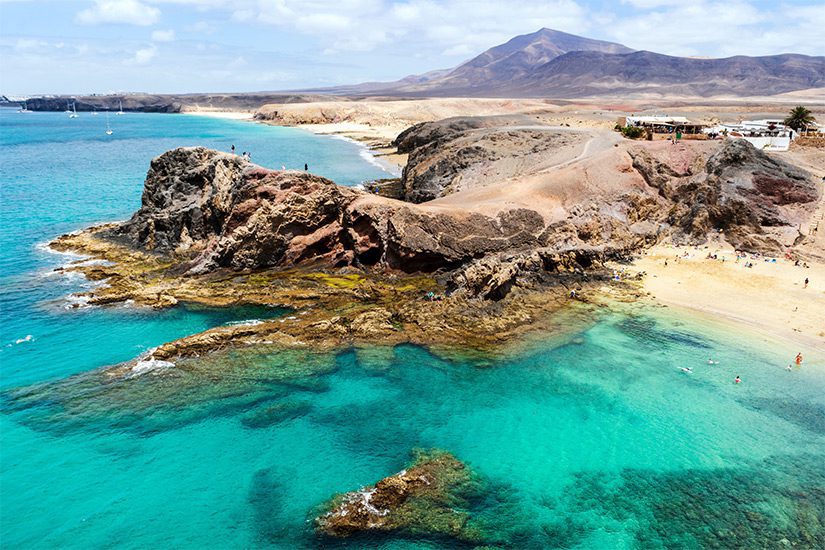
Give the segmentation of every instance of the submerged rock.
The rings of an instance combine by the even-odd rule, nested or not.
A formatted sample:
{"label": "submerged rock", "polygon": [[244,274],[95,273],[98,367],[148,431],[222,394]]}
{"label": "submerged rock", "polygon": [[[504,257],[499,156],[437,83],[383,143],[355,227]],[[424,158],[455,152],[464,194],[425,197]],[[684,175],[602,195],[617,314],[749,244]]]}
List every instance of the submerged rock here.
{"label": "submerged rock", "polygon": [[308,402],[294,401],[282,402],[284,403],[265,404],[245,414],[241,418],[241,422],[245,427],[255,429],[265,428],[302,417],[309,413],[312,409],[312,405]]}
{"label": "submerged rock", "polygon": [[435,535],[454,537],[466,540],[475,540],[478,534],[468,524],[470,513],[462,509],[465,499],[475,488],[476,481],[471,471],[451,454],[443,451],[418,452],[410,467],[384,479],[372,486],[334,497],[326,506],[328,511],[315,519],[316,532],[323,535],[339,538],[370,532],[402,532],[408,534]]}

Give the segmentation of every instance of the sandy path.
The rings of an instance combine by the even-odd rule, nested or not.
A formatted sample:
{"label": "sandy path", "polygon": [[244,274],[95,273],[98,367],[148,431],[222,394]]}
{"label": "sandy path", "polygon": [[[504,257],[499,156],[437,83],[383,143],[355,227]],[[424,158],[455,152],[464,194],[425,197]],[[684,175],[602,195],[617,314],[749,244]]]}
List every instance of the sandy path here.
{"label": "sandy path", "polygon": [[[541,153],[539,161],[531,163],[530,172],[503,179],[485,187],[469,189],[424,203],[420,207],[433,211],[471,210],[493,216],[504,209],[527,208],[540,212],[548,223],[565,214],[562,205],[567,185],[581,176],[572,167],[592,157],[609,151],[623,139],[614,132],[595,129],[572,128],[559,126],[538,126],[514,126],[505,129],[533,130],[581,134],[590,138],[571,146]],[[501,127],[494,130],[501,131]]]}

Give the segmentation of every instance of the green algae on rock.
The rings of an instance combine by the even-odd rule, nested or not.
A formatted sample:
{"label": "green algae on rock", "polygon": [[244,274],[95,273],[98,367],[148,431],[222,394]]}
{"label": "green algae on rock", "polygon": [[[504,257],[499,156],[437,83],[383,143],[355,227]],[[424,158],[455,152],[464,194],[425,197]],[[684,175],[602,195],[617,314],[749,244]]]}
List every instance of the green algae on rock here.
{"label": "green algae on rock", "polygon": [[479,479],[461,462],[450,453],[437,450],[426,451],[416,450],[410,467],[383,479],[372,486],[333,497],[325,506],[329,510],[315,519],[315,529],[318,534],[338,538],[348,537],[369,532],[396,532],[409,535],[433,535],[450,537],[465,541],[478,541],[479,533],[470,523],[470,514],[467,510],[467,498],[479,489]]}

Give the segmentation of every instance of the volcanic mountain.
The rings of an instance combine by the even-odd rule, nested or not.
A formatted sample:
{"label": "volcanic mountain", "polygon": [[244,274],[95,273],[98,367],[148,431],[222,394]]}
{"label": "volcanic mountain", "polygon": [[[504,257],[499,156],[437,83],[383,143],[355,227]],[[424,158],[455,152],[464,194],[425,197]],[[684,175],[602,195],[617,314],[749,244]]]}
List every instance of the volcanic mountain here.
{"label": "volcanic mountain", "polygon": [[765,96],[800,90],[825,87],[825,57],[788,54],[759,57],[738,56],[720,59],[703,59],[670,56],[647,51],[635,51],[621,44],[590,39],[544,28],[534,33],[518,36],[501,45],[492,48],[451,70],[434,71],[421,75],[413,75],[392,83],[372,83],[336,88],[327,91],[349,94],[409,96],[496,97],[579,97],[599,95],[644,95],[657,94],[701,96],[716,95]]}

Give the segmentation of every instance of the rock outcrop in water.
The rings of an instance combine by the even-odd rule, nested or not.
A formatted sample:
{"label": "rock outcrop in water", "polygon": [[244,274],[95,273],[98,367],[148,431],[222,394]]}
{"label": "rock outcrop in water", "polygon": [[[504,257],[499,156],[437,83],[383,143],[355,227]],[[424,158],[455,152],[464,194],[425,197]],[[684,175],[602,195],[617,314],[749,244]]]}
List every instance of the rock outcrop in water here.
{"label": "rock outcrop in water", "polygon": [[383,479],[372,486],[334,497],[325,507],[329,510],[315,519],[316,532],[330,537],[341,538],[372,532],[399,532],[410,535],[438,535],[468,540],[474,538],[472,530],[468,525],[469,513],[462,510],[466,495],[473,490],[476,482],[473,475],[468,468],[451,454],[437,451],[419,454],[409,468]]}

